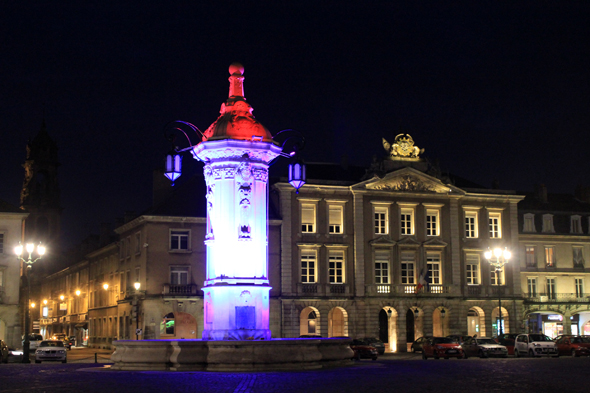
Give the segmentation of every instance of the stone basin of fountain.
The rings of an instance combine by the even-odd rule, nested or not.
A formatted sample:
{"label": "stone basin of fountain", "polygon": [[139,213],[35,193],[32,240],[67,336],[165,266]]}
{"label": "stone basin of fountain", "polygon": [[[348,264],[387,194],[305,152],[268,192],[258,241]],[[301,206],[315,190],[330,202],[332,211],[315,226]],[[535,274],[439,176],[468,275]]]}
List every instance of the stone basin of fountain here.
{"label": "stone basin of fountain", "polygon": [[196,371],[265,371],[288,370],[305,370],[352,365],[353,352],[350,347],[351,339],[284,339],[236,341],[230,340],[209,341],[203,340],[120,340],[112,343],[116,348],[110,359],[114,362],[111,370]]}

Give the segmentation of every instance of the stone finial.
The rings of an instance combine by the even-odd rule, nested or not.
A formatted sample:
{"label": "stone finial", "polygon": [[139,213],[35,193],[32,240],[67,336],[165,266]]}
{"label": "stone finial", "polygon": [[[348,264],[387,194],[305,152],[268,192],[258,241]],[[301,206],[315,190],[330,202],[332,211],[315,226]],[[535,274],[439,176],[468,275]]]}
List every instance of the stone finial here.
{"label": "stone finial", "polygon": [[240,63],[232,63],[229,67],[229,71],[230,75],[229,79],[230,85],[229,94],[229,98],[244,97],[243,83],[244,79],[243,75],[244,71],[244,67]]}

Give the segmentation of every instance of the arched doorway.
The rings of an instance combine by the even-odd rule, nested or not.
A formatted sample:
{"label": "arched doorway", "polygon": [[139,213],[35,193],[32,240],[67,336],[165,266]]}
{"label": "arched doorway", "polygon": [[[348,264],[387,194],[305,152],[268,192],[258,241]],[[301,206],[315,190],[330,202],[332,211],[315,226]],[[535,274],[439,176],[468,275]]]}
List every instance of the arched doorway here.
{"label": "arched doorway", "polygon": [[314,307],[306,307],[301,311],[300,316],[300,336],[313,335],[317,335],[321,336],[320,325],[320,315],[319,310]]}
{"label": "arched doorway", "polygon": [[348,337],[348,319],[346,311],[341,307],[335,307],[328,313],[328,337]]}
{"label": "arched doorway", "polygon": [[413,309],[409,309],[406,314],[406,341],[407,343],[411,343],[416,339],[415,336],[415,317]]}
{"label": "arched doorway", "polygon": [[473,307],[468,310],[467,317],[467,335],[472,336],[476,335],[476,334],[480,337],[486,337],[485,322],[485,314],[483,310],[479,307]]}
{"label": "arched doorway", "polygon": [[[499,331],[498,327],[500,322],[500,314],[499,309],[497,306],[492,312],[491,316],[492,320],[492,336],[497,336]],[[507,310],[502,306],[501,315],[501,324],[502,326],[501,331],[504,335],[504,333],[510,333],[509,314]]]}
{"label": "arched doorway", "polygon": [[386,351],[391,352],[397,351],[397,319],[398,315],[396,310],[391,307],[386,307],[381,309],[379,313],[379,339],[384,342],[386,347]]}
{"label": "arched doorway", "polygon": [[448,310],[442,307],[436,308],[433,312],[432,316],[433,322],[433,336],[438,337],[445,337],[448,333],[449,329],[448,327],[449,323],[449,319]]}

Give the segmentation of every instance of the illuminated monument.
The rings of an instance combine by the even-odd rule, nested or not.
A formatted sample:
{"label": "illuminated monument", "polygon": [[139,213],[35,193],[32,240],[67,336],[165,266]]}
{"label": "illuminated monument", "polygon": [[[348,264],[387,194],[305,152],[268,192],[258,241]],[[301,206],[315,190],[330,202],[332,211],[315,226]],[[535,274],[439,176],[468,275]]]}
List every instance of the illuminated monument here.
{"label": "illuminated monument", "polygon": [[230,83],[229,98],[221,107],[219,118],[205,131],[202,142],[193,147],[193,156],[205,163],[204,172],[207,188],[207,266],[204,293],[204,328],[202,336],[204,340],[219,340],[270,339],[269,320],[269,290],[267,254],[267,218],[268,164],[281,153],[282,149],[273,139],[268,130],[252,116],[252,107],[245,101],[243,87],[243,66],[234,63],[230,67]]}
{"label": "illuminated monument", "polygon": [[[268,275],[267,226],[268,210],[268,170],[270,162],[279,156],[296,158],[289,168],[289,181],[297,190],[304,184],[305,168],[297,156],[297,144],[292,153],[283,153],[283,147],[288,139],[281,145],[275,141],[269,131],[252,116],[252,107],[245,101],[243,89],[243,66],[234,63],[230,67],[230,85],[229,98],[221,107],[221,115],[203,134],[201,142],[171,153],[167,158],[166,176],[173,181],[179,177],[181,160],[177,152],[190,151],[196,159],[203,161],[207,193],[207,228],[205,242],[207,246],[206,280],[204,284],[204,325],[202,340],[118,340],[113,343],[116,349],[111,358],[114,362],[112,370],[172,370],[177,371],[200,370],[237,371],[309,369],[351,364],[352,352],[349,339],[272,339],[269,327],[269,293],[271,288]],[[195,126],[180,121],[197,131]]]}

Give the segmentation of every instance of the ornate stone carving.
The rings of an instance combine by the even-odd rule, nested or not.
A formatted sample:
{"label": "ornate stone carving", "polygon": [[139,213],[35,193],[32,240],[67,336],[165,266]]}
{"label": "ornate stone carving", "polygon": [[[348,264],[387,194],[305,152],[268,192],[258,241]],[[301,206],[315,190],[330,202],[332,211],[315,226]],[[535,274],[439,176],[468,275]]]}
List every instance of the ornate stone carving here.
{"label": "ornate stone carving", "polygon": [[421,149],[416,146],[414,146],[414,142],[412,138],[409,134],[400,134],[397,135],[393,144],[391,144],[384,138],[382,138],[383,145],[385,149],[388,153],[390,159],[397,156],[401,157],[418,158],[419,154],[423,153],[425,149]]}
{"label": "ornate stone carving", "polygon": [[436,192],[435,188],[425,183],[420,179],[416,177],[409,175],[404,175],[394,181],[389,182],[380,184],[376,184],[370,187],[371,189],[382,190],[405,191],[417,191]]}
{"label": "ornate stone carving", "polygon": [[263,168],[257,168],[259,169],[254,169],[253,172],[254,179],[257,181],[267,182],[268,180],[268,170]]}
{"label": "ornate stone carving", "polygon": [[215,184],[207,184],[207,192],[206,196],[207,202],[207,229],[206,240],[210,240],[214,239],[213,224],[214,209],[213,208]]}
{"label": "ornate stone carving", "polygon": [[238,167],[236,171],[236,184],[238,188],[238,199],[240,215],[238,233],[239,240],[251,240],[251,227],[250,223],[251,209],[252,185],[253,173],[251,164],[248,155],[244,155],[243,160],[244,160]]}

